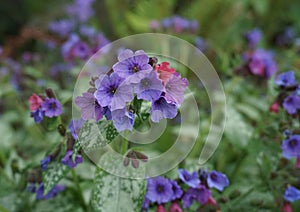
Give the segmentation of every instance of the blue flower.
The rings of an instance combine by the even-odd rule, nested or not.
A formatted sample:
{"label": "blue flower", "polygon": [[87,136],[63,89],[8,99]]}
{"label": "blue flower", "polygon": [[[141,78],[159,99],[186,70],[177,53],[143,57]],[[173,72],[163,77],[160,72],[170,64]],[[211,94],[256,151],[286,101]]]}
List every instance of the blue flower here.
{"label": "blue flower", "polygon": [[61,20],[50,22],[48,27],[50,31],[54,32],[63,37],[67,36],[71,33],[75,26],[74,21],[66,19],[63,19]]}
{"label": "blue flower", "polygon": [[45,112],[45,116],[50,117],[50,118],[58,116],[62,114],[62,107],[61,103],[57,100],[53,98],[46,98],[46,100],[42,103],[41,107],[44,112]]}
{"label": "blue flower", "polygon": [[220,191],[223,191],[224,187],[227,187],[229,185],[229,181],[225,174],[215,171],[213,171],[209,173],[207,179],[207,183],[210,188],[215,188]]}
{"label": "blue flower", "polygon": [[283,157],[284,157],[288,159],[295,157],[299,157],[300,155],[300,135],[291,135],[288,139],[284,140],[281,146],[281,148],[283,151]]}
{"label": "blue flower", "polygon": [[33,117],[35,122],[37,123],[41,123],[41,122],[43,119],[45,115],[45,113],[40,107],[39,109],[35,110],[37,111],[31,112],[31,117]]}
{"label": "blue flower", "polygon": [[168,103],[165,97],[163,96],[161,96],[161,97],[152,103],[151,114],[151,120],[154,122],[158,122],[163,118],[167,118],[172,119],[172,118],[176,117],[178,110],[177,112],[177,107],[175,103]]}
{"label": "blue flower", "polygon": [[191,206],[194,200],[196,200],[198,203],[203,204],[207,203],[211,195],[211,194],[210,190],[205,187],[206,186],[200,185],[199,187],[195,188],[189,188],[188,190],[184,195],[182,201],[183,199],[183,208],[186,208]]}
{"label": "blue flower", "polygon": [[193,172],[192,174],[185,170],[181,169],[178,170],[179,177],[183,182],[193,188],[195,188],[199,186],[200,182],[200,180],[197,172]]}
{"label": "blue flower", "polygon": [[81,112],[81,116],[83,120],[89,120],[93,119],[97,121],[99,121],[103,116],[103,109],[99,104],[95,97],[94,98],[94,94],[89,92],[85,92],[80,96],[76,97],[75,101],[76,105],[80,108]]}
{"label": "blue flower", "polygon": [[262,37],[262,33],[260,29],[256,28],[254,28],[254,29],[250,31],[247,33],[246,33],[245,37],[248,42],[248,46],[251,48],[254,48],[260,41]]}
{"label": "blue flower", "polygon": [[284,195],[284,199],[289,202],[293,202],[297,200],[300,200],[300,190],[296,188],[293,186],[289,186],[285,191]]}
{"label": "blue flower", "polygon": [[46,200],[54,197],[60,192],[64,190],[65,190],[65,186],[63,185],[55,185],[45,196],[44,193],[44,187],[43,183],[41,183],[36,190],[36,199],[39,200]]}
{"label": "blue flower", "polygon": [[181,78],[180,74],[179,73],[175,73],[166,81],[165,86],[165,88],[166,92],[165,97],[168,102],[174,102],[178,105],[182,104],[182,103],[184,100],[184,91],[187,87],[188,86],[188,82],[186,78]]}
{"label": "blue flower", "polygon": [[151,65],[148,64],[149,60],[149,58],[145,53],[145,52],[141,50],[137,50],[134,54],[132,50],[126,49],[120,54],[119,54],[118,58],[119,62],[114,65],[113,64],[113,69],[119,76],[123,78],[127,78],[126,81],[128,83],[138,83],[144,78],[146,74],[150,73],[153,69]]}
{"label": "blue flower", "polygon": [[159,204],[169,202],[172,198],[173,193],[172,186],[172,185],[169,180],[163,177],[159,176],[157,177],[148,179],[147,194],[146,194],[148,199],[153,202],[157,202]]}
{"label": "blue flower", "polygon": [[83,159],[81,155],[79,154],[76,155],[75,160],[75,161],[72,160],[72,156],[73,152],[72,150],[68,150],[66,153],[65,157],[62,160],[62,164],[69,166],[71,168],[73,168],[77,166],[77,164],[82,163],[83,161]]}
{"label": "blue flower", "polygon": [[48,166],[51,161],[51,157],[50,156],[46,156],[43,160],[40,161],[42,171],[45,171],[46,170]]}
{"label": "blue flower", "polygon": [[112,117],[113,123],[118,132],[120,132],[127,129],[130,130],[132,130],[134,123],[134,114],[127,109],[128,108],[122,108],[124,109],[120,109],[112,111],[111,115]]}
{"label": "blue flower", "polygon": [[195,44],[198,49],[203,52],[204,51],[206,50],[207,46],[207,45],[204,39],[198,36],[197,36],[195,40]]}
{"label": "blue flower", "polygon": [[183,193],[183,191],[176,181],[172,180],[170,180],[170,182],[172,185],[173,194],[171,199],[172,201],[177,199],[181,197]]}
{"label": "blue flower", "polygon": [[148,212],[150,205],[151,201],[146,197],[148,196],[145,196],[142,206],[142,212]]}
{"label": "blue flower", "polygon": [[78,135],[84,123],[84,120],[82,119],[72,119],[69,125],[69,129],[73,138],[75,139],[73,140],[77,140],[78,139]]}
{"label": "blue flower", "polygon": [[286,113],[292,114],[290,115],[297,113],[297,112],[300,108],[300,96],[293,94],[292,94],[288,96],[284,99],[283,105],[282,103],[284,109],[288,112]]}
{"label": "blue flower", "polygon": [[278,86],[287,87],[289,87],[297,85],[297,80],[296,80],[294,71],[287,71],[289,72],[282,73],[277,76],[275,80],[275,84]]}
{"label": "blue flower", "polygon": [[113,111],[119,109],[123,109],[126,105],[126,103],[131,101],[133,98],[133,88],[132,86],[128,84],[123,82],[125,80],[118,75],[119,74],[113,73],[109,76],[105,75],[105,76],[96,80],[95,85],[97,90],[95,91],[94,95],[98,102],[102,107],[109,106],[111,111]]}
{"label": "blue flower", "polygon": [[137,98],[139,99],[143,99],[149,101],[156,100],[161,96],[162,92],[164,89],[162,82],[158,77],[158,76],[157,72],[153,71],[152,71],[143,78],[137,86],[136,88]]}

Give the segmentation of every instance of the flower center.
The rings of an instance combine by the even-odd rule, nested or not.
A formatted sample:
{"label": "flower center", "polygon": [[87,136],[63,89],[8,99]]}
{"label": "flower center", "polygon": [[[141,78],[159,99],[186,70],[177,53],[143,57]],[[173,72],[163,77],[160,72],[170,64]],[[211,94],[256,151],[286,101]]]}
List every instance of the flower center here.
{"label": "flower center", "polygon": [[145,87],[149,87],[151,85],[151,81],[147,78],[146,79],[142,79],[141,82],[142,86]]}
{"label": "flower center", "polygon": [[56,104],[55,103],[51,103],[50,106],[51,109],[56,109]]}
{"label": "flower center", "polygon": [[110,93],[114,95],[116,93],[117,89],[118,88],[113,87],[111,88],[110,89]]}
{"label": "flower center", "polygon": [[297,142],[298,141],[294,139],[290,141],[289,144],[290,147],[293,148],[296,146]]}
{"label": "flower center", "polygon": [[157,185],[157,192],[159,193],[163,193],[164,191],[164,186],[162,185]]}
{"label": "flower center", "polygon": [[136,65],[134,65],[134,67],[132,69],[133,72],[135,73],[139,71],[139,67]]}
{"label": "flower center", "polygon": [[215,174],[211,174],[211,178],[214,182],[215,181],[217,180],[217,176]]}

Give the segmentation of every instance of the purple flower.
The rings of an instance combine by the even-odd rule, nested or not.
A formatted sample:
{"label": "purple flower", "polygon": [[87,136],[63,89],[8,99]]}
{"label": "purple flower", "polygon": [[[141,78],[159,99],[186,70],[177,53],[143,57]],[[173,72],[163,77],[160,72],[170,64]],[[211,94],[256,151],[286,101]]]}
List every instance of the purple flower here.
{"label": "purple flower", "polygon": [[188,82],[186,78],[181,78],[180,74],[178,73],[174,73],[167,81],[165,85],[165,88],[166,92],[165,97],[168,102],[174,102],[178,105],[179,105],[183,102],[184,98],[184,91],[188,85]]}
{"label": "purple flower", "polygon": [[147,192],[147,196],[149,200],[153,202],[157,202],[159,204],[169,202],[172,198],[173,193],[172,189],[172,185],[169,180],[163,177],[159,176],[157,177],[148,179]]}
{"label": "purple flower", "polygon": [[39,109],[35,110],[37,111],[31,112],[31,117],[33,117],[35,122],[37,123],[41,123],[41,122],[43,119],[45,115],[45,113],[40,107]]}
{"label": "purple flower", "polygon": [[248,61],[248,65],[250,72],[254,75],[261,76],[267,78],[267,79],[271,77],[277,70],[277,66],[273,58],[273,54],[272,52],[261,49],[257,49],[253,51],[252,54],[246,55],[245,54],[245,59],[249,60]]}
{"label": "purple flower", "polygon": [[85,22],[89,20],[89,18],[93,16],[94,12],[92,6],[95,0],[75,0],[73,4],[71,5],[66,6],[66,10],[67,14],[76,18],[81,22]]}
{"label": "purple flower", "polygon": [[177,116],[177,108],[176,104],[172,103],[168,103],[165,97],[162,96],[154,102],[152,103],[151,116],[151,120],[154,122],[158,122],[163,118],[167,118],[171,119]]}
{"label": "purple flower", "polygon": [[206,50],[207,46],[207,45],[204,39],[198,36],[197,36],[195,40],[195,44],[198,49],[203,52],[204,51]]}
{"label": "purple flower", "polygon": [[64,37],[70,34],[74,28],[74,22],[71,20],[65,19],[60,20],[51,22],[50,22],[48,27],[50,31],[54,32],[63,37]]}
{"label": "purple flower", "polygon": [[45,196],[44,193],[44,187],[43,183],[41,183],[36,190],[36,199],[39,200],[46,200],[54,197],[60,192],[64,190],[65,190],[65,186],[63,185],[55,185]]}
{"label": "purple flower", "polygon": [[42,171],[45,171],[46,170],[48,166],[51,161],[51,157],[50,156],[46,156],[43,160],[40,161]]}
{"label": "purple flower", "polygon": [[229,185],[229,181],[225,174],[215,171],[213,171],[209,173],[207,179],[207,183],[210,188],[215,188],[220,191],[223,191],[224,187],[227,187]]}
{"label": "purple flower", "polygon": [[283,157],[289,159],[293,157],[299,157],[300,155],[300,135],[291,135],[288,139],[284,140],[281,146],[281,148],[283,151]]}
{"label": "purple flower", "polygon": [[173,16],[173,19],[172,17],[175,32],[180,33],[183,31],[188,29],[189,27],[189,21],[179,16]]}
{"label": "purple flower", "polygon": [[75,161],[72,160],[72,156],[73,152],[72,150],[68,150],[66,153],[65,157],[63,158],[61,162],[62,162],[62,164],[69,166],[71,168],[73,168],[77,166],[77,164],[82,163],[83,161],[83,159],[81,155],[77,154],[75,158]]}
{"label": "purple flower", "polygon": [[181,180],[186,184],[191,187],[194,188],[198,187],[200,183],[200,180],[197,172],[190,173],[187,171],[183,169],[179,169],[178,172],[180,180]]}
{"label": "purple flower", "polygon": [[145,52],[141,50],[137,50],[134,54],[132,50],[126,49],[118,56],[119,63],[118,61],[114,66],[113,64],[113,69],[119,76],[123,78],[128,78],[125,80],[129,83],[139,83],[141,79],[145,77],[145,75],[149,73],[153,70],[152,66],[148,64],[149,60],[149,58],[145,53]]}
{"label": "purple flower", "polygon": [[172,185],[173,194],[171,199],[172,201],[177,199],[181,197],[183,193],[183,191],[176,181],[172,180],[170,180],[170,182]]}
{"label": "purple flower", "polygon": [[50,118],[58,116],[62,114],[62,107],[61,103],[57,100],[53,98],[46,98],[46,100],[42,103],[41,107],[44,112],[45,112],[45,116],[50,117]]}
{"label": "purple flower", "polygon": [[300,200],[300,190],[296,188],[293,186],[289,186],[285,191],[284,195],[284,199],[289,202],[293,202],[297,200]]}
{"label": "purple flower", "polygon": [[[105,37],[103,33],[99,33],[92,39],[92,43],[96,46],[93,49],[93,53],[95,53],[103,47],[107,45],[109,42],[109,40]],[[103,50],[106,51],[106,50],[107,49]]]}
{"label": "purple flower", "polygon": [[133,88],[131,85],[124,83],[124,79],[120,77],[115,73],[113,73],[109,76],[105,75],[105,76],[95,81],[96,89],[97,89],[94,95],[98,102],[102,107],[109,106],[110,106],[110,110],[113,111],[117,109],[121,109],[125,107],[127,102],[130,102],[133,98]]}
{"label": "purple flower", "polygon": [[88,46],[85,42],[79,41],[77,42],[72,46],[71,53],[71,57],[74,58],[72,57],[83,59],[83,60],[87,59],[90,54],[90,50]]}
{"label": "purple flower", "polygon": [[152,71],[143,78],[137,86],[136,88],[137,98],[139,99],[143,99],[149,101],[156,100],[161,96],[162,92],[164,89],[164,87],[161,80],[158,77],[158,76],[157,72],[153,71]]}
{"label": "purple flower", "polygon": [[133,127],[134,123],[134,114],[131,112],[125,107],[125,108],[112,111],[111,115],[112,117],[113,123],[118,132],[120,132],[127,129],[131,131]]}
{"label": "purple flower", "polygon": [[85,36],[89,38],[93,38],[96,34],[96,29],[92,27],[85,25],[81,25],[79,29],[81,35]]}
{"label": "purple flower", "polygon": [[192,31],[195,32],[198,30],[198,21],[196,20],[192,20],[189,22],[189,26]]}
{"label": "purple flower", "polygon": [[262,33],[260,29],[256,28],[252,30],[247,33],[246,33],[245,37],[248,43],[248,45],[250,48],[254,48],[260,41],[262,37]]}
{"label": "purple flower", "polygon": [[69,129],[73,138],[76,140],[78,139],[78,135],[84,123],[84,120],[82,119],[73,120],[75,119],[71,120],[70,124],[69,125]]}
{"label": "purple flower", "polygon": [[142,206],[142,212],[148,212],[150,205],[151,201],[146,197],[148,196],[145,196]]}
{"label": "purple flower", "polygon": [[287,71],[289,72],[285,72],[278,75],[275,80],[275,84],[278,86],[287,87],[289,87],[297,85],[297,80],[296,80],[294,71]]}
{"label": "purple flower", "polygon": [[81,112],[81,116],[83,120],[89,120],[93,119],[97,121],[99,121],[103,116],[103,109],[99,104],[95,98],[93,93],[87,92],[86,92],[81,95],[83,96],[76,97],[75,101],[76,105],[80,108]]}
{"label": "purple flower", "polygon": [[190,207],[194,200],[195,200],[201,204],[206,204],[209,199],[211,195],[211,194],[210,190],[205,187],[206,186],[201,185],[197,188],[189,188],[187,192],[184,195],[182,201],[183,199],[183,208],[185,208]]}
{"label": "purple flower", "polygon": [[287,113],[292,114],[294,114],[298,112],[296,111],[300,109],[300,96],[293,94],[292,94],[290,95],[284,99],[284,100],[283,104],[282,104],[284,108],[287,112]]}
{"label": "purple flower", "polygon": [[62,55],[65,60],[69,60],[72,59],[72,51],[71,51],[73,47],[76,43],[80,41],[80,39],[77,34],[71,34],[66,42],[62,45],[61,50]]}
{"label": "purple flower", "polygon": [[149,27],[150,29],[155,31],[159,29],[160,27],[160,23],[156,20],[152,20],[149,25]]}
{"label": "purple flower", "polygon": [[164,18],[161,22],[161,23],[164,28],[168,28],[172,25],[172,21],[171,18]]}

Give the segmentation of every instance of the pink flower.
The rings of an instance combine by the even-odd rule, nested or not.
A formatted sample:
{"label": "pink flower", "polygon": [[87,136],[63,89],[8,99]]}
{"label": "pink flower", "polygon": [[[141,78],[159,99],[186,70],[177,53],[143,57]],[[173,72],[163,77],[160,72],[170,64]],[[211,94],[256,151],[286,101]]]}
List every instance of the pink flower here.
{"label": "pink flower", "polygon": [[292,208],[289,202],[285,202],[287,203],[284,203],[283,210],[282,208],[283,212],[293,212]]}
{"label": "pink flower", "polygon": [[181,208],[177,202],[173,202],[169,209],[169,212],[183,212],[182,208]]}
{"label": "pink flower", "polygon": [[277,101],[275,102],[269,107],[269,111],[274,113],[278,113],[279,111],[279,104]]}
{"label": "pink flower", "polygon": [[156,211],[157,212],[167,212],[164,206],[165,205],[158,205]]}
{"label": "pink flower", "polygon": [[297,157],[297,162],[296,160],[295,168],[300,168],[300,157]]}
{"label": "pink flower", "polygon": [[34,93],[32,96],[30,96],[28,100],[30,105],[30,110],[32,111],[36,111],[41,105],[43,101],[39,96]]}
{"label": "pink flower", "polygon": [[175,73],[175,69],[169,67],[169,63],[167,62],[162,62],[162,63],[156,66],[155,69],[159,74],[159,78],[163,81],[164,84],[169,78],[171,78],[174,73]]}

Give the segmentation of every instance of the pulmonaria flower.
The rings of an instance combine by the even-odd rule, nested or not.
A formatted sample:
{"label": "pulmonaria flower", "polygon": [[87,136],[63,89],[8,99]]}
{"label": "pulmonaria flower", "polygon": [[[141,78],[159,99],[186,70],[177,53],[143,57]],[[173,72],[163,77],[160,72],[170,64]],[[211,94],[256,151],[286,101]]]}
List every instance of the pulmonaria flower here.
{"label": "pulmonaria flower", "polygon": [[167,118],[171,119],[175,117],[176,117],[178,110],[177,112],[177,107],[175,103],[168,103],[165,97],[163,96],[161,96],[161,97],[152,103],[152,107],[150,112],[151,114],[151,120],[154,122],[158,122],[163,118]]}
{"label": "pulmonaria flower", "polygon": [[149,25],[150,30],[156,31],[157,30],[160,28],[160,24],[159,21],[155,20],[152,20]]}
{"label": "pulmonaria flower", "polygon": [[176,15],[177,16],[173,16],[172,20],[173,18],[173,21],[174,31],[178,33],[180,33],[184,31],[185,30],[189,29],[189,22],[188,20]]}
{"label": "pulmonaria flower", "polygon": [[215,171],[213,171],[209,173],[207,179],[207,183],[210,188],[215,188],[220,191],[223,191],[224,187],[227,187],[229,185],[229,181],[225,174]]}
{"label": "pulmonaria flower", "polygon": [[71,120],[70,124],[69,125],[69,129],[73,138],[75,139],[73,140],[77,140],[78,139],[78,135],[84,123],[84,120],[82,119],[73,120],[75,119]]}
{"label": "pulmonaria flower", "polygon": [[274,113],[278,113],[279,112],[279,108],[280,106],[278,102],[279,101],[275,101],[269,108],[269,111]]}
{"label": "pulmonaria flower", "polygon": [[42,171],[45,171],[46,170],[48,166],[51,161],[51,157],[50,156],[46,156],[43,160],[40,161]]}
{"label": "pulmonaria flower", "polygon": [[248,67],[250,72],[254,75],[255,75],[267,78],[267,79],[271,77],[277,70],[277,66],[274,60],[272,52],[261,49],[255,49],[252,53],[244,55],[245,57],[243,58],[247,60]]}
{"label": "pulmonaria flower", "polygon": [[172,185],[169,180],[163,177],[159,176],[157,177],[148,179],[147,192],[147,197],[150,201],[155,202],[156,202],[159,204],[165,203],[170,201],[172,197],[173,192],[172,189]]}
{"label": "pulmonaria flower", "polygon": [[291,205],[289,202],[285,202],[283,207],[282,210],[284,212],[293,212]]}
{"label": "pulmonaria flower", "polygon": [[155,66],[155,72],[156,70],[159,74],[159,78],[164,82],[162,83],[166,83],[166,81],[176,72],[174,68],[169,67],[169,62],[162,62],[162,63]]}
{"label": "pulmonaria flower", "polygon": [[139,99],[143,99],[149,101],[157,100],[161,95],[164,90],[164,87],[161,80],[158,77],[157,73],[153,71],[152,71],[143,78],[137,86],[136,88],[137,98]]}
{"label": "pulmonaria flower", "polygon": [[169,212],[183,212],[182,208],[180,206],[178,203],[179,202],[173,202],[170,207],[169,210]]}
{"label": "pulmonaria flower", "polygon": [[275,84],[280,87],[289,87],[296,86],[298,83],[296,79],[294,71],[287,71],[289,72],[285,72],[278,75],[275,80]]}
{"label": "pulmonaria flower", "polygon": [[183,192],[183,191],[176,181],[172,180],[170,180],[170,182],[172,185],[173,194],[171,199],[172,201],[178,199],[182,196]]}
{"label": "pulmonaria flower", "polygon": [[260,41],[262,37],[262,33],[260,29],[256,28],[246,33],[245,37],[248,43],[248,45],[250,48],[254,48]]}
{"label": "pulmonaria flower", "polygon": [[49,23],[48,28],[50,31],[55,33],[61,36],[62,37],[68,36],[73,30],[75,26],[74,22],[72,20],[66,19],[61,19],[63,20],[53,21]]}
{"label": "pulmonaria flower", "polygon": [[76,97],[75,101],[76,105],[80,108],[81,112],[81,116],[83,120],[90,120],[95,119],[93,120],[99,121],[103,116],[103,109],[99,104],[95,97],[94,98],[94,94],[89,92],[86,92],[81,95],[83,96]]}
{"label": "pulmonaria flower", "polygon": [[167,212],[166,207],[165,209],[164,205],[158,205],[156,211],[157,212]]}
{"label": "pulmonaria flower", "polygon": [[178,172],[180,180],[181,180],[186,184],[191,187],[194,188],[198,187],[200,183],[200,180],[197,172],[189,173],[188,171],[181,169],[179,169]]}
{"label": "pulmonaria flower", "polygon": [[85,22],[89,20],[94,14],[94,11],[92,7],[95,0],[75,0],[73,4],[69,5],[67,5],[65,9],[67,14],[70,16],[72,16],[77,19],[81,22]]}
{"label": "pulmonaria flower", "polygon": [[296,161],[295,168],[298,168],[299,170],[300,166],[300,156],[298,156]]}
{"label": "pulmonaria flower", "polygon": [[58,116],[62,114],[62,108],[61,103],[57,100],[53,98],[46,98],[46,99],[42,104],[41,106],[43,111],[45,112],[45,116],[50,117],[50,118]]}
{"label": "pulmonaria flower", "polygon": [[35,111],[40,108],[41,105],[43,101],[39,96],[34,93],[32,96],[30,96],[28,100],[30,105],[30,109],[31,111]]}
{"label": "pulmonaria flower", "polygon": [[73,168],[77,166],[77,164],[79,164],[83,162],[83,159],[81,155],[77,154],[75,158],[75,161],[72,160],[72,156],[73,152],[72,150],[68,150],[66,153],[65,157],[63,158],[61,162],[62,162],[62,164],[69,166],[71,168]]}
{"label": "pulmonaria flower", "polygon": [[290,159],[294,157],[299,157],[300,155],[300,135],[291,135],[288,139],[284,140],[281,146],[281,148],[283,151],[283,157]]}
{"label": "pulmonaria flower", "polygon": [[41,183],[36,190],[36,199],[39,200],[46,200],[54,197],[60,192],[65,190],[65,186],[63,185],[55,185],[45,196],[44,193],[44,187],[43,183]]}
{"label": "pulmonaria flower", "polygon": [[284,101],[282,105],[283,105],[283,107],[287,112],[288,113],[292,115],[293,114],[297,113],[297,112],[300,108],[300,96],[293,94],[290,95],[284,99]]}
{"label": "pulmonaria flower", "polygon": [[145,53],[143,50],[139,50],[134,53],[131,49],[126,49],[120,54],[119,54],[118,58],[119,62],[118,62],[112,67],[115,73],[117,73],[120,77],[125,78],[127,83],[139,83],[142,78],[153,70],[152,65],[148,64],[149,60],[149,58]]}
{"label": "pulmonaria flower", "polygon": [[285,191],[284,195],[284,199],[289,202],[293,202],[297,200],[300,200],[300,190],[296,188],[293,186],[289,186]]}
{"label": "pulmonaria flower", "polygon": [[87,59],[88,58],[90,54],[90,50],[88,45],[85,42],[79,41],[77,42],[72,46],[71,51],[69,57],[74,58],[79,58],[83,60]]}
{"label": "pulmonaria flower", "polygon": [[210,190],[205,187],[206,186],[201,185],[197,188],[189,188],[187,192],[184,195],[182,201],[183,199],[183,208],[186,208],[191,206],[194,200],[201,204],[206,204],[208,201],[211,195],[211,194]]}
{"label": "pulmonaria flower", "polygon": [[142,206],[142,210],[140,211],[144,212],[148,212],[150,205],[151,201],[146,197],[148,196],[145,196]]}
{"label": "pulmonaria flower", "polygon": [[31,112],[31,117],[33,117],[35,122],[37,123],[41,123],[41,122],[43,119],[45,115],[45,113],[40,107],[39,109],[35,110],[37,111]]}
{"label": "pulmonaria flower", "polygon": [[165,88],[166,92],[165,97],[168,102],[174,102],[178,105],[182,104],[182,103],[184,100],[184,91],[188,85],[188,82],[186,78],[181,78],[180,74],[179,73],[175,73],[167,80],[165,84]]}
{"label": "pulmonaria flower", "polygon": [[127,129],[131,131],[133,129],[134,121],[134,114],[131,112],[125,107],[126,108],[114,110],[111,114],[113,123],[117,131],[120,132]]}

